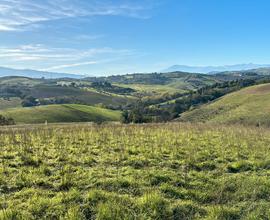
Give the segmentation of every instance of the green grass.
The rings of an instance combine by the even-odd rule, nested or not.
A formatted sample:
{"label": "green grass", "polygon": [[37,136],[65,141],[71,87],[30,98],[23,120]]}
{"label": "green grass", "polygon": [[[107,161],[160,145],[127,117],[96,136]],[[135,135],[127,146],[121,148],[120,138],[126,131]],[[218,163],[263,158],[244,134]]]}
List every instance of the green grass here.
{"label": "green grass", "polygon": [[169,85],[155,85],[137,84],[114,84],[121,87],[131,88],[139,92],[140,93],[145,93],[150,95],[154,93],[155,94],[172,93],[172,94],[177,92],[180,93],[184,92],[186,91],[181,88],[176,87]]}
{"label": "green grass", "polygon": [[185,121],[203,122],[226,123],[238,123],[248,125],[259,125],[270,126],[270,84],[263,84],[246,88],[234,93],[225,96],[221,98],[215,102],[208,104],[202,106],[197,109],[182,114],[180,120]]}
{"label": "green grass", "polygon": [[73,104],[66,104],[62,105],[51,105],[35,107],[26,108],[22,108],[7,109],[0,112],[4,116],[13,118],[17,124],[32,124],[43,123],[46,121],[49,123],[72,122],[91,122],[114,121],[119,121],[121,114],[119,111],[114,111],[97,107]]}
{"label": "green grass", "polygon": [[26,77],[15,76],[11,76],[9,77],[0,77],[0,85],[26,85],[30,87],[37,85],[41,83],[42,83],[43,80],[39,79],[34,79]]}
{"label": "green grass", "polygon": [[270,153],[269,149],[270,139],[270,130],[262,128],[234,127],[184,124],[172,123],[173,124],[123,125],[58,125],[0,128],[0,135],[0,219],[145,219],[222,219],[270,219]]}
{"label": "green grass", "polygon": [[52,85],[37,85],[30,91],[30,95],[31,95],[37,98],[64,98],[68,97],[72,100],[89,105],[93,105],[102,103],[106,105],[119,105],[127,103],[130,99],[128,97],[120,96],[112,94],[107,94],[101,93],[97,91],[90,91],[78,88],[68,87],[64,87]]}

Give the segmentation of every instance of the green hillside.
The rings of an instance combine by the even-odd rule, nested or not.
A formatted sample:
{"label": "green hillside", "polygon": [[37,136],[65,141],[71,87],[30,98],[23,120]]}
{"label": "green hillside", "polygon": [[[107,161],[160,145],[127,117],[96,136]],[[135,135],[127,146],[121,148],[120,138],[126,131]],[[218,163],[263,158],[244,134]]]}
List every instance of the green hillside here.
{"label": "green hillside", "polygon": [[82,105],[72,104],[66,104],[62,105],[52,105],[35,107],[25,108],[14,108],[1,111],[0,112],[4,116],[13,118],[17,124],[32,124],[43,123],[46,121],[49,123],[74,122],[91,122],[114,121],[120,121],[120,112],[96,107]]}
{"label": "green hillside", "polygon": [[181,121],[204,122],[231,123],[236,123],[254,125],[263,125],[270,126],[270,84],[263,84],[246,88],[234,93],[225,96],[217,101],[210,104],[204,105],[199,108],[182,114],[180,119]]}
{"label": "green hillside", "polygon": [[[139,73],[135,74],[131,74],[120,76],[110,76],[105,78],[101,78],[98,80],[103,80],[122,86],[127,86],[141,92],[153,92],[157,93],[171,92],[169,93],[177,92],[181,92],[189,90],[195,90],[205,86],[214,84],[218,82],[223,82],[223,78],[212,75],[180,72],[172,72],[170,73],[151,73],[145,74],[147,73],[141,74]],[[93,81],[93,78],[88,78],[88,80]]]}

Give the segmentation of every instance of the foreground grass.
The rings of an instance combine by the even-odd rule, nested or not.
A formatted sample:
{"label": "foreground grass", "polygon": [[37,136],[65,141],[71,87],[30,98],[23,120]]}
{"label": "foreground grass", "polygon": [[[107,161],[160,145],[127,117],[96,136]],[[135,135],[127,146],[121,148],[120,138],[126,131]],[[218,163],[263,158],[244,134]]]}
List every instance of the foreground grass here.
{"label": "foreground grass", "polygon": [[7,117],[13,118],[17,124],[36,124],[43,123],[46,121],[50,123],[75,122],[93,122],[116,121],[120,121],[121,113],[120,111],[115,111],[107,109],[91,106],[82,105],[74,104],[63,104],[61,105],[50,105],[34,107],[24,108],[23,107],[17,108],[8,109],[0,111],[0,115],[1,114]]}
{"label": "foreground grass", "polygon": [[69,125],[2,128],[0,132],[0,219],[270,219],[270,213],[270,130],[259,128],[227,127],[217,127],[205,125],[175,124],[170,124],[130,126],[108,124],[99,126],[91,125]]}

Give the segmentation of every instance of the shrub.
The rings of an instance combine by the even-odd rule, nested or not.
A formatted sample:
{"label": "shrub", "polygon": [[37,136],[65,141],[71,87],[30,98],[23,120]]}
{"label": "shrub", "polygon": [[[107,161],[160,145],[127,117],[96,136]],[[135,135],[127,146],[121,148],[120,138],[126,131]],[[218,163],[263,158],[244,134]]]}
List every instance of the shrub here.
{"label": "shrub", "polygon": [[10,118],[7,118],[1,115],[0,116],[0,126],[13,125],[15,125],[15,123],[14,119]]}

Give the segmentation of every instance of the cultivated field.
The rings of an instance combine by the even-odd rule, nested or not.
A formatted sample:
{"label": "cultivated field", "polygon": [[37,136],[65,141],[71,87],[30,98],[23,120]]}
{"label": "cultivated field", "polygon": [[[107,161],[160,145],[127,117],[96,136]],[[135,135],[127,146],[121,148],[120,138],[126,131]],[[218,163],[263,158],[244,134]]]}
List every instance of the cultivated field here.
{"label": "cultivated field", "polygon": [[103,125],[59,125],[0,128],[0,219],[210,219],[270,219],[270,130],[261,128],[228,127],[171,123],[172,124],[124,125],[115,125],[111,124]]}

